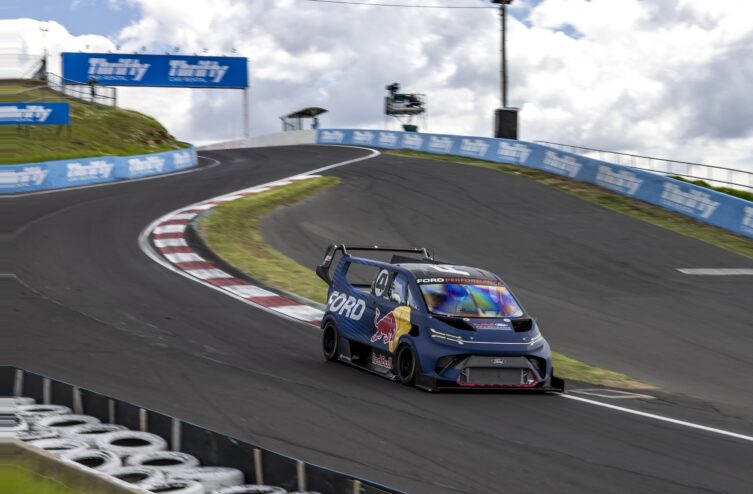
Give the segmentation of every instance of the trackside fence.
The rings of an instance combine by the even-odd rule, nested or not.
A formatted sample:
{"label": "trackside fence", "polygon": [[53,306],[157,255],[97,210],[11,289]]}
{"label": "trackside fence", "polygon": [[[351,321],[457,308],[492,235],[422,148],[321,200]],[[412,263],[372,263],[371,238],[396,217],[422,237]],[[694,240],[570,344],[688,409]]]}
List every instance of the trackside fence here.
{"label": "trackside fence", "polygon": [[349,129],[327,129],[317,131],[317,144],[367,146],[388,149],[400,149],[473,158],[492,162],[512,164],[537,169],[578,181],[594,184],[619,194],[641,200],[753,239],[753,202],[682,181],[657,173],[608,162],[554,148],[546,145],[530,142],[492,138],[404,132]]}
{"label": "trackside fence", "polygon": [[324,494],[402,494],[401,492],[384,486],[282,455],[152,410],[119,400],[64,382],[12,367],[0,366],[0,397],[24,396],[35,398],[38,403],[69,406],[75,414],[85,414],[99,418],[102,422],[122,425],[132,430],[148,432],[158,435],[167,441],[171,450],[185,452],[195,456],[206,466],[219,466],[236,468],[244,472],[247,483],[277,485],[289,491],[315,491]]}
{"label": "trackside fence", "polygon": [[595,149],[586,147],[543,141],[534,142],[579,155],[623,165],[632,168],[636,168],[666,175],[673,175],[694,180],[704,180],[716,186],[726,186],[745,189],[753,192],[753,172],[739,169],[651,157],[634,154]]}

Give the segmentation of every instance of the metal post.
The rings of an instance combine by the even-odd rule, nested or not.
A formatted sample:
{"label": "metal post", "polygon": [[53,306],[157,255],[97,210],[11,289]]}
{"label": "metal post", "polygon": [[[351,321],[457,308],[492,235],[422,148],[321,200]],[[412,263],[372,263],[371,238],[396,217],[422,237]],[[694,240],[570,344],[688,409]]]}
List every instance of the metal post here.
{"label": "metal post", "polygon": [[507,62],[506,49],[506,4],[501,2],[500,7],[501,33],[501,64],[500,68],[501,74],[501,97],[502,109],[507,108],[507,73],[506,66]]}
{"label": "metal post", "polygon": [[250,137],[249,104],[249,99],[248,88],[243,88],[243,118],[244,138],[248,140]]}

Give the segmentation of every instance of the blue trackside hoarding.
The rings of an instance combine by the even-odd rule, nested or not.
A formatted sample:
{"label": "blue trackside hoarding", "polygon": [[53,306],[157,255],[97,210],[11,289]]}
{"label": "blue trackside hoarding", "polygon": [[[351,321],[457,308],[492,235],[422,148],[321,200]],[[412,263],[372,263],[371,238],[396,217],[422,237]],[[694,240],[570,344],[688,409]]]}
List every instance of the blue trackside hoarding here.
{"label": "blue trackside hoarding", "polygon": [[134,156],[106,156],[90,158],[84,158],[0,166],[0,194],[20,193],[89,185],[108,182],[134,179],[175,172],[194,167],[199,163],[194,147],[170,151]]}
{"label": "blue trackside hoarding", "polygon": [[448,154],[502,163],[509,163],[537,169],[579,181],[593,184],[623,195],[653,204],[744,236],[753,238],[753,202],[684,182],[659,174],[593,159],[530,142],[492,138],[389,131],[349,129],[329,129],[317,131],[317,143],[376,147],[388,149],[404,149],[439,154]]}
{"label": "blue trackside hoarding", "polygon": [[199,88],[247,88],[248,82],[247,57],[227,57],[138,54],[87,53],[73,53],[67,52],[62,54],[63,77],[66,81],[84,84],[93,81],[100,85],[119,86],[194,87]]}
{"label": "blue trackside hoarding", "polygon": [[68,103],[17,102],[15,103],[0,103],[0,125],[68,125],[70,122],[70,107]]}

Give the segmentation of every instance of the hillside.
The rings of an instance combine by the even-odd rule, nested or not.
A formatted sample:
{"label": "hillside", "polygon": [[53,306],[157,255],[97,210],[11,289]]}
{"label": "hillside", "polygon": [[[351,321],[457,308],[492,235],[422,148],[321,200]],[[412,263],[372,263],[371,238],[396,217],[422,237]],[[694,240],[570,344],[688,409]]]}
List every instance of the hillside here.
{"label": "hillside", "polygon": [[26,126],[0,125],[0,164],[11,164],[108,155],[122,156],[165,151],[187,146],[171,136],[161,124],[152,118],[134,111],[88,103],[67,97],[37,82],[15,81],[0,81],[0,102],[62,101],[71,103],[71,125],[69,130],[55,125]]}

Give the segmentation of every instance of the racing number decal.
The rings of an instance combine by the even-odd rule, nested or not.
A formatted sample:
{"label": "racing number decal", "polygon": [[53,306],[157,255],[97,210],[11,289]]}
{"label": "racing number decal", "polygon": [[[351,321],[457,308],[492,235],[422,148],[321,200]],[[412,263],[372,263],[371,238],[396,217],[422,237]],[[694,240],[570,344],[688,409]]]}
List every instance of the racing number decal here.
{"label": "racing number decal", "polygon": [[375,283],[374,288],[374,294],[380,298],[384,293],[387,288],[389,277],[390,274],[388,270],[384,269],[378,273]]}

